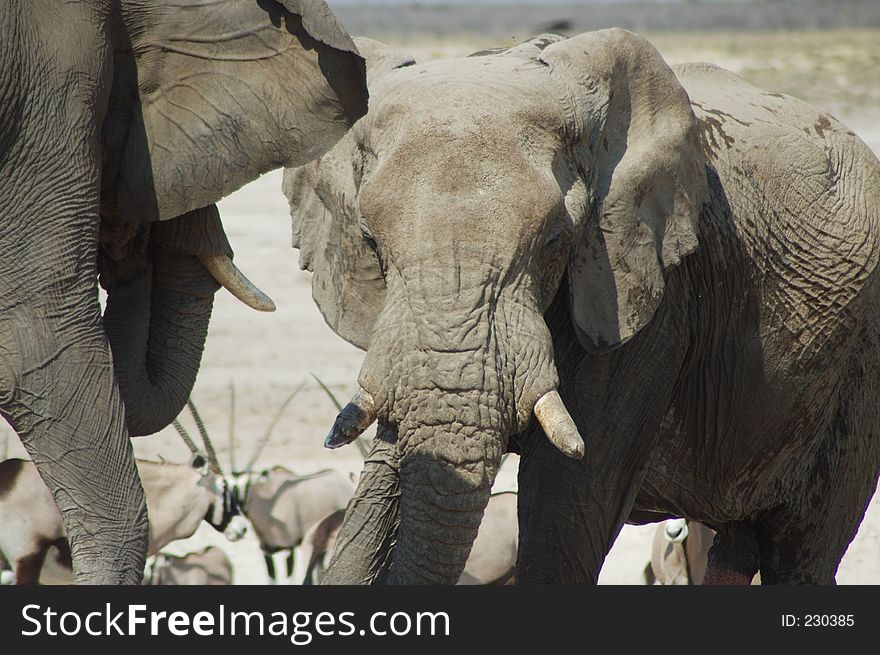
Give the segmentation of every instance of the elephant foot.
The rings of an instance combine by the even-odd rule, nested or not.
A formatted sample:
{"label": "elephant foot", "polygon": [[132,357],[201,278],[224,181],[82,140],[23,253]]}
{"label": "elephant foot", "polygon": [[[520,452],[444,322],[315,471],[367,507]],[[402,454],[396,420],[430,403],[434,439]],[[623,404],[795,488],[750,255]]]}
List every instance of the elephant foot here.
{"label": "elephant foot", "polygon": [[756,530],[751,524],[732,522],[719,527],[709,551],[707,567],[702,583],[704,585],[751,585],[760,567],[760,549]]}

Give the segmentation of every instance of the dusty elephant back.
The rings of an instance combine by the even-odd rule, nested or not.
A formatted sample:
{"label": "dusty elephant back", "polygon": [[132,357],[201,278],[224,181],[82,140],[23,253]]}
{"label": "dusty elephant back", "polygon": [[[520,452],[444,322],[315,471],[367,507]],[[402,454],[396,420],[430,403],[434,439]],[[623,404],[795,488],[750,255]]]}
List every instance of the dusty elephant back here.
{"label": "dusty elephant back", "polygon": [[[709,163],[716,168],[740,238],[750,250],[764,282],[764,294],[785,295],[792,311],[782,322],[794,333],[802,329],[799,309],[811,307],[816,322],[826,322],[822,329],[829,330],[827,322],[850,320],[860,307],[852,304],[873,278],[880,255],[880,161],[852,131],[830,115],[797,98],[753,86],[732,73],[711,64],[686,64],[673,68],[690,97]],[[840,312],[841,307],[852,307],[853,312]]]}
{"label": "dusty elephant back", "polygon": [[[694,107],[706,160],[712,196],[700,217],[700,246],[675,277],[676,283],[698,295],[690,317],[693,343],[698,344],[687,372],[689,377],[664,418],[660,441],[639,494],[638,507],[662,507],[672,514],[710,522],[737,521],[750,513],[778,505],[781,495],[797,498],[813,475],[816,453],[828,448],[838,452],[845,444],[831,445],[828,432],[816,427],[826,424],[842,384],[860,365],[859,339],[873,339],[880,298],[877,266],[880,247],[880,164],[864,143],[837,120],[796,98],[754,87],[732,73],[708,64],[688,64],[674,68]],[[706,514],[705,498],[713,498],[713,514]],[[802,435],[796,447],[791,443],[791,434]]]}

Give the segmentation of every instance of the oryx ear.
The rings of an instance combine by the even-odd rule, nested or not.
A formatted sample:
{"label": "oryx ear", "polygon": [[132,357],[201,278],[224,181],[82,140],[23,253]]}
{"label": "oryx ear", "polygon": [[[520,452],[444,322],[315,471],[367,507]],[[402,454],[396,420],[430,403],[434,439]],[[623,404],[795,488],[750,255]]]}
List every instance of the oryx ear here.
{"label": "oryx ear", "polygon": [[697,127],[688,96],[663,58],[644,38],[616,29],[584,34],[546,47],[540,58],[552,67],[552,74],[572,91],[574,111],[570,131],[572,155],[593,200],[585,202],[581,240],[574,247],[568,268],[571,314],[580,341],[589,351],[602,352],[626,342],[650,321],[664,294],[666,271],[697,247],[697,218],[707,194],[707,184]]}
{"label": "oryx ear", "polygon": [[[300,249],[300,267],[313,272],[312,285],[313,297],[329,326],[339,335],[357,347],[367,349],[374,323],[385,303],[385,280],[379,260],[361,230],[357,198],[363,165],[363,152],[358,140],[360,131],[356,125],[332,150],[319,160],[298,168],[285,170],[283,189],[289,201],[292,221],[293,246]],[[376,41],[358,38],[355,43],[367,63],[367,77],[370,85],[395,70],[415,63],[413,58]]]}

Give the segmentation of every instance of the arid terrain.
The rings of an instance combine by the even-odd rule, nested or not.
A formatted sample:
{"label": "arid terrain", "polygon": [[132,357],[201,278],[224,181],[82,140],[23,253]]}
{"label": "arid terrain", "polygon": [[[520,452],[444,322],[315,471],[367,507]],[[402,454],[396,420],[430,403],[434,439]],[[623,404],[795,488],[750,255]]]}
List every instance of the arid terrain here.
{"label": "arid terrain", "polygon": [[[238,266],[274,299],[279,309],[273,314],[261,314],[246,308],[225,292],[218,293],[202,367],[193,396],[226,463],[229,455],[229,386],[234,382],[236,390],[236,460],[241,466],[265,432],[277,408],[299,383],[307,383],[287,410],[257,462],[257,468],[280,463],[302,474],[328,466],[358,472],[362,461],[354,446],[336,451],[323,450],[322,441],[337,412],[310,374],[318,375],[344,403],[353,391],[363,354],[335,335],[326,325],[311,299],[310,274],[298,270],[298,252],[291,250],[288,206],[281,192],[281,171],[272,172],[219,203]],[[880,31],[648,34],[670,63],[701,60],[720,64],[767,88],[796,95],[829,111],[857,132],[876,152],[880,154]],[[880,495],[873,502],[839,572],[837,581],[843,584],[880,584]],[[642,584],[642,571],[649,557],[653,526],[626,526],[607,560],[599,582],[606,584]],[[168,547],[179,554],[212,542],[225,548],[235,562],[237,583],[262,583],[265,579],[262,559],[253,534],[232,545],[204,524],[195,537]],[[497,37],[417,38],[392,33],[372,34],[408,51],[420,60],[463,55],[490,46],[513,44],[516,40],[499,41]],[[135,450],[140,457],[185,461],[189,452],[172,427],[157,435],[135,440]],[[498,484],[515,487],[515,457]],[[10,456],[24,453],[16,438],[7,431]],[[184,416],[184,424],[193,426],[189,416]]]}

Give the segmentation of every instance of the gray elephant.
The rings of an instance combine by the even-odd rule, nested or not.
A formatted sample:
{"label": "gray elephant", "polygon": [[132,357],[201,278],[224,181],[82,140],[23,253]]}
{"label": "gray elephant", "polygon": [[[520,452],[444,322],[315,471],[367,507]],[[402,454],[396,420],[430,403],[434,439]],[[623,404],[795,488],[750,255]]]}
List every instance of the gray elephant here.
{"label": "gray elephant", "polygon": [[[322,0],[91,0],[73,3],[9,0],[0,3],[0,332],[0,412],[16,430],[59,505],[71,543],[77,582],[138,583],[147,543],[146,509],[128,437],[156,432],[175,418],[190,392],[199,365],[217,280],[261,310],[272,306],[230,263],[231,253],[214,202],[271,168],[306,163],[330,148],[367,109],[364,61]],[[97,277],[109,294],[103,318],[98,301]]]}
{"label": "gray elephant", "polygon": [[608,30],[572,37],[542,37],[508,50],[418,65],[376,44],[365,48],[371,97],[369,114],[323,159],[284,174],[301,265],[313,272],[313,295],[330,327],[367,353],[358,379],[360,390],[338,417],[325,443],[338,448],[377,418],[380,431],[348,511],[325,583],[455,583],[467,559],[503,452],[520,452],[518,583],[593,583],[622,524],[654,522],[677,515],[702,522],[717,531],[706,582],[746,582],[760,566],[764,583],[830,583],[875,487],[880,463],[880,349],[877,260],[880,255],[880,163],[864,144],[837,120],[793,98],[755,88],[729,72],[705,63],[670,68],[647,41],[623,30]]}

